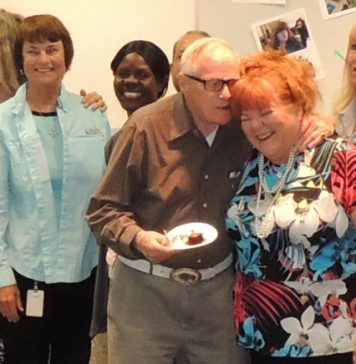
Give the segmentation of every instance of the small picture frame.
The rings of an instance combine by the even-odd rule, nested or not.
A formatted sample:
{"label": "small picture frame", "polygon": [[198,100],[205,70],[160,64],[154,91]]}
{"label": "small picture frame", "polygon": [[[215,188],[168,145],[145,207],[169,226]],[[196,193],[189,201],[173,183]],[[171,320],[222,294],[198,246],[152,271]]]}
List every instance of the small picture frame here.
{"label": "small picture frame", "polygon": [[356,11],[356,0],[319,0],[322,15],[325,20],[337,17],[346,15]]}
{"label": "small picture frame", "polygon": [[282,49],[294,56],[301,57],[312,63],[316,71],[317,80],[325,77],[321,64],[319,55],[313,38],[312,31],[307,18],[304,7],[299,9],[270,18],[251,25],[252,31],[259,51],[270,48],[277,49]]}

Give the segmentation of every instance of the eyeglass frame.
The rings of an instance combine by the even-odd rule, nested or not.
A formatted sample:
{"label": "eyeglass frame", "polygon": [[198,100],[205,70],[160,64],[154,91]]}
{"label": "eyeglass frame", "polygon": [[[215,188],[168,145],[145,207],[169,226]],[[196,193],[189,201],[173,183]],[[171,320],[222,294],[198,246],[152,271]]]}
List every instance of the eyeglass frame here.
{"label": "eyeglass frame", "polygon": [[[229,88],[233,86],[239,79],[230,79],[226,80],[218,79],[213,79],[205,80],[189,74],[183,74],[187,77],[191,79],[201,83],[204,85],[204,89],[209,92],[220,92],[224,87],[224,85],[227,85],[228,87]],[[220,88],[215,90],[213,89],[208,89],[207,86],[207,82],[209,82],[210,81],[215,81],[213,82],[219,81],[221,82],[221,86]],[[229,83],[234,83],[231,85],[229,85]]]}

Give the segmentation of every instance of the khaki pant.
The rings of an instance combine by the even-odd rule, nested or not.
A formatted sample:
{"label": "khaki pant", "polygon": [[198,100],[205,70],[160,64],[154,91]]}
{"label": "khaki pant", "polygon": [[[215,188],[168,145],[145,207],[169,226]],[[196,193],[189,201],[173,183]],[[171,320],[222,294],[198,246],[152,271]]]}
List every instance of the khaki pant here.
{"label": "khaki pant", "polygon": [[109,295],[108,316],[108,355],[110,364],[171,364],[178,353],[184,354],[191,364],[248,364],[247,353],[242,349],[237,347],[234,334],[232,290],[234,279],[233,269],[229,269],[209,280],[203,281],[196,286],[188,287],[167,279],[149,275],[128,267],[116,259],[113,271]]}

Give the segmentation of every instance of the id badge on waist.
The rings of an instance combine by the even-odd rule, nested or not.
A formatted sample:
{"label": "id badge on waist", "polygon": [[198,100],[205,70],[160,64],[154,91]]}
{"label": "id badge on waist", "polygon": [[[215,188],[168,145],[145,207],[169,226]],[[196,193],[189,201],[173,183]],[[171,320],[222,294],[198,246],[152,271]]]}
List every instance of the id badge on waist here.
{"label": "id badge on waist", "polygon": [[34,289],[30,290],[27,291],[26,312],[26,316],[33,317],[42,317],[43,315],[44,299],[44,291],[42,290],[37,289],[37,282],[35,282],[35,286]]}

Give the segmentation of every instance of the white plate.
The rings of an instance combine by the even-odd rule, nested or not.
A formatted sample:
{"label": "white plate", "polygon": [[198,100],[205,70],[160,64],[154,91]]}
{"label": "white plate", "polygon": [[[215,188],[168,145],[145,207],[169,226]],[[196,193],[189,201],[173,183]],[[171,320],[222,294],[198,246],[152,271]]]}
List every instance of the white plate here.
{"label": "white plate", "polygon": [[[174,228],[167,233],[167,237],[171,243],[171,247],[175,249],[180,250],[196,248],[204,246],[209,244],[216,240],[218,233],[215,227],[205,223],[197,222],[195,223],[189,223],[178,226]],[[187,244],[187,238],[192,232],[201,233],[203,234],[203,241],[198,244]]]}

